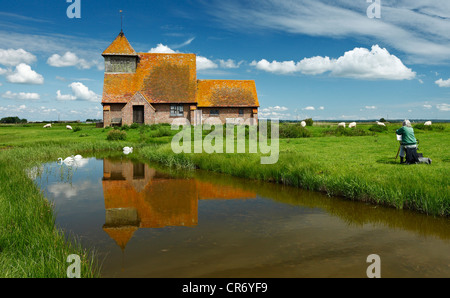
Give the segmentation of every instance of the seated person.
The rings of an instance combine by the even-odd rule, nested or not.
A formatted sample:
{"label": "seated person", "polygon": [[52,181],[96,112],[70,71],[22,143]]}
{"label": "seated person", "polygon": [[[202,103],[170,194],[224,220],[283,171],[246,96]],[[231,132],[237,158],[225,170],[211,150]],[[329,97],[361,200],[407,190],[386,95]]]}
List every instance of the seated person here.
{"label": "seated person", "polygon": [[396,134],[402,136],[402,138],[399,157],[400,155],[400,163],[404,163],[406,162],[405,157],[406,149],[411,148],[417,148],[417,142],[414,133],[414,131],[409,120],[404,120],[402,125],[403,125],[400,129],[396,130]]}

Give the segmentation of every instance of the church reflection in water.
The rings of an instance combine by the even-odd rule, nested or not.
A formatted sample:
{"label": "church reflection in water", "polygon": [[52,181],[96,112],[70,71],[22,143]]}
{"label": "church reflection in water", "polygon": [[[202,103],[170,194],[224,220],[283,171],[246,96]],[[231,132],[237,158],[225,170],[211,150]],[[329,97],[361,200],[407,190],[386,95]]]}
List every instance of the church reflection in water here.
{"label": "church reflection in water", "polygon": [[143,163],[134,163],[130,161],[113,161],[104,159],[103,164],[103,188],[106,214],[106,218],[103,229],[117,244],[123,250],[135,232],[140,228],[160,228],[170,226],[195,226],[198,222],[198,201],[209,199],[241,199],[256,198],[256,193],[249,191],[245,191],[229,185],[219,185],[191,178],[175,178],[170,175],[158,171]]}

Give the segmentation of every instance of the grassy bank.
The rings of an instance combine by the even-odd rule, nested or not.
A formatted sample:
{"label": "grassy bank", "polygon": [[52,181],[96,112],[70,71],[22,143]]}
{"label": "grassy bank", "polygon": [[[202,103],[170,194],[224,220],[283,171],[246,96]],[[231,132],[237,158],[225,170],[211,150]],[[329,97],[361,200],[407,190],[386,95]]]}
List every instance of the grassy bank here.
{"label": "grassy bank", "polygon": [[75,131],[66,130],[64,125],[55,125],[50,129],[43,129],[41,125],[0,126],[0,277],[66,277],[67,259],[68,254],[79,254],[83,260],[81,273],[83,277],[99,277],[99,265],[96,261],[94,252],[85,250],[69,235],[64,235],[55,223],[52,205],[46,199],[28,176],[26,170],[41,163],[76,154],[88,155],[112,152],[120,153],[123,146],[134,146],[133,157],[143,160],[159,162],[172,167],[197,168],[243,177],[285,184],[324,192],[331,196],[340,196],[353,200],[367,201],[402,209],[410,209],[433,215],[450,216],[450,206],[448,166],[450,162],[448,124],[444,124],[442,129],[424,130],[416,129],[416,136],[420,141],[420,152],[434,161],[431,165],[400,165],[394,160],[398,147],[394,132],[399,125],[388,125],[387,130],[371,131],[371,124],[357,126],[361,131],[348,130],[338,131],[335,124],[307,127],[307,132],[297,128],[281,127],[280,153],[278,162],[272,165],[261,165],[261,154],[173,154],[169,143],[174,133],[168,126],[124,127],[125,140],[107,141],[108,135],[113,129],[96,128],[92,125],[72,124],[80,128]]}

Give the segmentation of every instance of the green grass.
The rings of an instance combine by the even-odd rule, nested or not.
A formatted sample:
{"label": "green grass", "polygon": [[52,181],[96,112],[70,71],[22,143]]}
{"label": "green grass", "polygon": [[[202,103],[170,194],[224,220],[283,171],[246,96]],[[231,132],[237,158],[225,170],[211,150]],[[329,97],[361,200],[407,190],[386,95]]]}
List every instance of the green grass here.
{"label": "green grass", "polygon": [[198,168],[227,174],[300,187],[354,200],[370,202],[401,209],[409,209],[435,216],[449,217],[450,213],[450,184],[448,172],[450,157],[448,147],[450,143],[449,124],[438,124],[439,129],[427,130],[415,129],[416,137],[420,140],[419,151],[434,161],[431,165],[401,165],[395,159],[398,147],[394,132],[401,124],[388,124],[386,131],[374,132],[369,130],[372,124],[357,125],[358,130],[346,128],[342,131],[336,129],[336,124],[328,123],[305,127],[307,135],[297,128],[283,127],[279,129],[288,132],[280,142],[280,153],[278,162],[272,165],[261,165],[261,154],[174,154],[169,143],[176,131],[171,131],[170,126],[162,125],[143,126],[133,125],[123,129],[127,136],[125,141],[107,141],[107,135],[114,128],[97,128],[93,125],[74,124],[81,129],[77,131],[66,130],[65,125],[54,125],[48,130],[37,124],[15,125],[0,125],[0,277],[66,277],[67,256],[74,253],[80,255],[83,261],[82,277],[99,277],[100,266],[93,251],[83,249],[71,235],[66,235],[56,226],[52,206],[27,175],[25,169],[62,157],[78,154],[87,155],[103,155],[120,154],[123,146],[132,146],[134,150],[130,157],[146,161],[158,162],[168,166],[192,169]]}

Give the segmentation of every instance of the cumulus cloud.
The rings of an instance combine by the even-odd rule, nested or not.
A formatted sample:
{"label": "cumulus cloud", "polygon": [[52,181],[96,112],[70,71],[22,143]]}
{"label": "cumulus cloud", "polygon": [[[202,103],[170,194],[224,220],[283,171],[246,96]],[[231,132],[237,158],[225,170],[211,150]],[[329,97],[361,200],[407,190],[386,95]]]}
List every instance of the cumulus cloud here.
{"label": "cumulus cloud", "polygon": [[56,99],[62,101],[69,101],[76,100],[76,97],[74,95],[68,94],[61,94],[61,91],[59,90],[57,90],[57,94]]}
{"label": "cumulus cloud", "polygon": [[311,106],[308,106],[302,109],[303,110],[315,110],[315,107]]}
{"label": "cumulus cloud", "polygon": [[426,109],[431,109],[432,107],[432,105],[426,104],[422,106]]}
{"label": "cumulus cloud", "polygon": [[272,106],[274,107],[269,107],[261,109],[260,113],[258,114],[262,117],[268,118],[285,119],[289,118],[291,116],[289,113],[285,113],[288,111],[288,108],[283,106]]}
{"label": "cumulus cloud", "polygon": [[22,63],[20,63],[20,64],[16,66],[15,71],[11,73],[6,76],[7,81],[12,83],[29,84],[43,84],[44,80],[43,76],[33,71],[29,65]]}
{"label": "cumulus cloud", "polygon": [[3,98],[11,99],[28,100],[36,100],[40,99],[40,95],[37,93],[26,93],[24,92],[14,93],[10,91],[8,91],[3,94],[2,95]]}
{"label": "cumulus cloud", "polygon": [[48,58],[47,62],[50,66],[57,67],[67,67],[76,66],[77,68],[84,69],[88,69],[97,63],[92,62],[91,64],[84,59],[79,58],[75,53],[68,51],[63,55],[55,54],[54,54]]}
{"label": "cumulus cloud", "polygon": [[160,43],[154,48],[152,48],[147,52],[152,53],[175,53],[177,52],[173,50],[167,46]]}
{"label": "cumulus cloud", "polygon": [[205,57],[201,56],[196,56],[196,64],[197,70],[202,70],[213,69],[218,68],[218,65],[209,59]]}
{"label": "cumulus cloud", "polygon": [[270,107],[262,109],[261,111],[266,113],[269,112],[278,111],[276,112],[282,111],[280,112],[287,111],[288,109],[288,108],[283,106],[279,107],[281,106],[273,106],[275,107]]}
{"label": "cumulus cloud", "polygon": [[10,49],[4,50],[6,49],[0,49],[0,64],[7,66],[15,66],[20,64],[21,63],[30,64],[36,61],[36,56],[22,49]]}
{"label": "cumulus cloud", "polygon": [[57,97],[56,95],[57,100],[65,101],[74,100],[82,100],[96,102],[100,102],[102,97],[91,90],[86,86],[80,82],[74,82],[67,86],[72,89],[72,94],[61,94],[60,90],[57,91]]}
{"label": "cumulus cloud", "polygon": [[319,110],[324,110],[325,109],[322,105],[321,107],[320,105]]}
{"label": "cumulus cloud", "polygon": [[337,1],[321,0],[304,0],[300,1],[284,0],[262,0],[254,1],[232,0],[225,1],[211,0],[205,3],[206,11],[231,28],[240,30],[244,27],[248,30],[256,30],[260,31],[271,30],[317,37],[344,38],[348,37],[364,42],[368,40],[378,40],[391,47],[406,54],[406,59],[415,63],[434,63],[450,59],[450,53],[448,49],[450,45],[450,36],[448,28],[448,20],[450,16],[450,2],[430,0],[382,1],[382,17],[375,22],[367,17],[366,12],[369,5],[366,1],[342,0]]}
{"label": "cumulus cloud", "polygon": [[450,87],[450,78],[446,80],[443,80],[442,78],[440,79],[436,81],[435,80],[435,84],[436,84],[440,87]]}
{"label": "cumulus cloud", "polygon": [[258,69],[273,73],[284,74],[300,73],[308,75],[316,75],[328,72],[333,76],[359,79],[374,80],[378,79],[391,80],[409,80],[415,77],[416,73],[404,65],[399,58],[389,53],[385,48],[381,48],[377,45],[373,45],[370,51],[365,48],[355,48],[337,59],[331,59],[328,57],[322,57],[318,56],[310,58],[305,58],[298,62],[290,61],[286,61],[280,62],[276,61],[270,62],[265,59],[260,60],[259,62],[254,61],[250,64]]}
{"label": "cumulus cloud", "polygon": [[376,106],[365,106],[365,109],[376,109]]}
{"label": "cumulus cloud", "polygon": [[436,106],[439,111],[443,111],[447,112],[450,111],[450,104],[442,103],[444,104],[439,104]]}
{"label": "cumulus cloud", "polygon": [[241,61],[237,63],[232,59],[224,60],[223,59],[219,59],[219,64],[221,68],[231,68],[229,69],[239,68],[239,66],[245,61]]}

